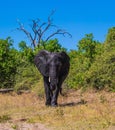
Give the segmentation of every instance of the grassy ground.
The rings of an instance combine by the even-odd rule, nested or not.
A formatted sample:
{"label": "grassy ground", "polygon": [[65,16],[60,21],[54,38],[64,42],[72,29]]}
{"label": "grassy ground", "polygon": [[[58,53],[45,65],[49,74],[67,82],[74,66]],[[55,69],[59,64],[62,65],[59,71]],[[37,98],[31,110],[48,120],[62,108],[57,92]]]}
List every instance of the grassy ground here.
{"label": "grassy ground", "polygon": [[115,128],[115,93],[107,92],[103,91],[99,92],[87,91],[89,92],[73,91],[69,91],[66,96],[62,97],[63,96],[59,96],[59,107],[55,108],[47,107],[44,104],[44,100],[46,99],[38,97],[35,93],[29,93],[20,95],[14,94],[16,93],[4,94],[0,94],[0,123],[7,122],[13,123],[12,128],[16,129],[16,126],[17,122],[35,123],[38,122],[44,124],[53,130],[109,130],[107,129],[114,130]]}

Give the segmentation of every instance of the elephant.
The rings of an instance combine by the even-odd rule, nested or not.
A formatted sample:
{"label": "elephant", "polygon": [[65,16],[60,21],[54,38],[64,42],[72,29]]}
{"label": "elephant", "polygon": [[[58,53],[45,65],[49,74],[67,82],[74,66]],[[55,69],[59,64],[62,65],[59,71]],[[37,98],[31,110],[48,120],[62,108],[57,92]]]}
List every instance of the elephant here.
{"label": "elephant", "polygon": [[45,93],[45,96],[46,100],[45,105],[50,106],[58,106],[58,104],[57,102],[59,93],[62,94],[61,92],[62,90],[62,84],[63,82],[66,78],[69,72],[70,64],[70,59],[69,57],[64,51],[60,52],[51,52],[44,50],[40,50],[42,51],[39,51],[37,55],[36,55],[34,59],[34,63],[37,68],[43,77]]}

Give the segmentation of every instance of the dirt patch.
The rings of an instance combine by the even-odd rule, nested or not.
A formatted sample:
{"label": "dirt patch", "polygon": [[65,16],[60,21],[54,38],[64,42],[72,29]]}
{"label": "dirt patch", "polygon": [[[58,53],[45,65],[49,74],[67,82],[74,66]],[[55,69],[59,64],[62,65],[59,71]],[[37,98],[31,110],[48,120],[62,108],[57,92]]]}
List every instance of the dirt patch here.
{"label": "dirt patch", "polygon": [[32,124],[26,123],[14,123],[16,124],[10,123],[4,123],[0,124],[0,130],[50,130],[43,125],[44,124],[36,123]]}

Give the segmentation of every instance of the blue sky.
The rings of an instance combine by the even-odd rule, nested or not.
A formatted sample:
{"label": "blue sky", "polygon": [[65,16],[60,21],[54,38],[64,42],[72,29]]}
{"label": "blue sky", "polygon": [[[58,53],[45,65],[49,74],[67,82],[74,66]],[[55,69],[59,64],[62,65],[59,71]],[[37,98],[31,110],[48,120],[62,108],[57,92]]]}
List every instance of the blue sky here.
{"label": "blue sky", "polygon": [[77,49],[76,45],[80,39],[84,37],[85,34],[92,33],[94,34],[94,39],[99,40],[97,41],[103,42],[105,39],[107,32],[109,28],[115,26],[115,0],[93,0],[95,1],[89,0],[4,0],[0,2],[0,38],[5,38],[9,36],[14,40],[14,46],[17,47],[19,42],[22,40],[29,42],[27,38],[23,33],[16,30],[17,26],[18,28],[17,19],[19,19],[28,29],[28,25],[32,22],[29,20],[39,18],[43,21],[46,21],[48,16],[51,12],[52,10],[56,10],[55,14],[53,16],[53,23],[61,28],[66,30],[70,33],[72,34],[72,38],[60,36],[58,36],[59,42],[61,44],[68,49]]}

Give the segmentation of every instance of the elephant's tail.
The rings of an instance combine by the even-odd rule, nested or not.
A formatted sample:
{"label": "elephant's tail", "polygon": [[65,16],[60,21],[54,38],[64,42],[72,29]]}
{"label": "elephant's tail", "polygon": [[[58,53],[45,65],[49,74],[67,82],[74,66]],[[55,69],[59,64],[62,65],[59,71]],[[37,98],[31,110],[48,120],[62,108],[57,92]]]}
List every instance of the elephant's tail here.
{"label": "elephant's tail", "polygon": [[64,96],[64,94],[62,92],[62,87],[60,87],[60,95]]}

